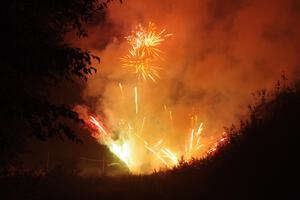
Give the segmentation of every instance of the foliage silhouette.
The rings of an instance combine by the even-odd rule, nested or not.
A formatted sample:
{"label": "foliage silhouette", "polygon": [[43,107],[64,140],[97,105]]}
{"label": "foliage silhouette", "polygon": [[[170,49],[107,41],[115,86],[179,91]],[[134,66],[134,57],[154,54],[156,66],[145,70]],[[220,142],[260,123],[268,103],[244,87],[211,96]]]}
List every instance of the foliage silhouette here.
{"label": "foliage silhouette", "polygon": [[2,42],[1,65],[2,71],[0,79],[0,146],[1,150],[0,157],[0,168],[4,166],[13,164],[16,159],[16,152],[21,151],[23,145],[28,135],[32,135],[43,140],[53,136],[65,137],[77,142],[80,141],[67,121],[74,121],[75,123],[82,123],[77,114],[70,109],[70,105],[58,105],[49,98],[49,91],[53,88],[61,84],[66,79],[72,81],[81,80],[87,80],[88,77],[96,72],[96,68],[92,65],[93,61],[100,62],[100,59],[89,51],[73,47],[64,42],[65,34],[71,31],[75,31],[78,37],[86,37],[87,33],[83,26],[90,21],[96,14],[103,12],[110,0],[101,1],[97,0],[57,0],[45,1],[27,0],[23,1],[19,0],[12,0],[5,3],[1,8]]}

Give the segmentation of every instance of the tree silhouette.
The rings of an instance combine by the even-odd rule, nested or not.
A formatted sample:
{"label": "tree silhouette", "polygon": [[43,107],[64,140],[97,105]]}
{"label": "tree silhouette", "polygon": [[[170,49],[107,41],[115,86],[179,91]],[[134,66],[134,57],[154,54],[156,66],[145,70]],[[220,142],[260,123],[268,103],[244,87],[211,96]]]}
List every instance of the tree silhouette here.
{"label": "tree silhouette", "polygon": [[1,166],[8,163],[13,159],[14,151],[22,147],[22,141],[28,134],[33,135],[40,139],[45,139],[57,135],[61,137],[65,136],[70,139],[76,141],[80,141],[76,136],[74,132],[66,122],[66,120],[71,120],[77,123],[81,123],[77,113],[71,110],[69,105],[57,105],[49,100],[48,95],[49,88],[55,87],[64,79],[71,81],[78,79],[87,80],[88,76],[96,72],[96,68],[91,65],[93,60],[100,62],[99,58],[87,51],[67,45],[64,41],[65,34],[71,31],[75,31],[78,37],[86,37],[87,33],[84,28],[84,24],[88,23],[96,14],[103,12],[110,0],[105,1],[95,0],[57,0],[47,1],[25,0],[14,0],[6,2],[1,8],[2,42],[1,64],[0,93],[1,94],[0,101],[0,126]]}

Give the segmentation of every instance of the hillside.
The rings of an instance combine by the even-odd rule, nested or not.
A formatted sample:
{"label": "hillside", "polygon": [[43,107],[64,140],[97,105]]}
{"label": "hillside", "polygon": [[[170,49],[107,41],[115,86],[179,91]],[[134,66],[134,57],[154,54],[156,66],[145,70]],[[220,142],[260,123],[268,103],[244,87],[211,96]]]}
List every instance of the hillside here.
{"label": "hillside", "polygon": [[151,175],[135,176],[131,175],[119,177],[94,177],[84,178],[75,176],[70,169],[57,170],[43,176],[33,176],[29,173],[13,177],[2,177],[0,181],[3,199],[251,199],[268,199],[272,197],[281,197],[285,199],[289,199],[296,194],[296,186],[298,151],[299,119],[300,113],[300,81],[289,88],[284,82],[277,83],[274,89],[270,91],[261,90],[254,94],[255,103],[249,107],[249,119],[241,121],[239,125],[225,129],[229,135],[228,142],[221,147],[215,154],[201,160],[195,160],[191,163],[183,163],[175,169],[165,172],[158,172]]}

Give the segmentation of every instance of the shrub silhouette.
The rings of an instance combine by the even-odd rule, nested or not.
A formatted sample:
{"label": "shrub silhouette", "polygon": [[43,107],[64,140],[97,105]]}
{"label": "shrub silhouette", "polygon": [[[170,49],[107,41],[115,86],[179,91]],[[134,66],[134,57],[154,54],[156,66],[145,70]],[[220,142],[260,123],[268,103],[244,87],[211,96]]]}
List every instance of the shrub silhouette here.
{"label": "shrub silhouette", "polygon": [[[49,175],[41,177],[34,177],[30,175],[23,175],[12,177],[2,177],[0,188],[5,189],[3,195],[10,197],[13,193],[15,198],[26,199],[61,199],[65,198],[82,199],[200,199],[259,199],[280,198],[289,199],[297,194],[295,189],[297,185],[295,181],[298,171],[296,165],[298,158],[297,140],[300,109],[300,81],[290,87],[286,86],[284,80],[278,82],[272,91],[261,90],[254,94],[255,103],[249,107],[249,119],[240,121],[239,126],[233,126],[225,129],[229,135],[229,139],[214,155],[188,163],[182,162],[180,166],[165,172],[158,171],[150,175],[136,176],[131,175],[115,177],[82,177],[72,176],[59,172],[61,176]],[[16,195],[15,191],[19,191]]]}

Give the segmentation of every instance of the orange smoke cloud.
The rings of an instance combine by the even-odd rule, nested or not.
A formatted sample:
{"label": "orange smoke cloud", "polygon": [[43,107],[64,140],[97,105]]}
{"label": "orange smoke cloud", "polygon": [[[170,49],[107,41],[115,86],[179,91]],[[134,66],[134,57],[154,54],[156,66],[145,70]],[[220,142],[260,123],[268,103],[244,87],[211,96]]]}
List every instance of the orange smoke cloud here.
{"label": "orange smoke cloud", "polygon": [[111,4],[104,15],[87,26],[89,37],[80,41],[69,39],[73,45],[89,49],[102,58],[97,73],[89,80],[82,95],[87,100],[93,98],[98,99],[92,104],[96,112],[103,113],[112,119],[116,117],[109,108],[119,108],[118,83],[122,82],[133,86],[135,78],[122,69],[119,58],[125,55],[129,45],[123,37],[129,34],[132,28],[139,23],[146,24],[150,21],[154,22],[160,30],[164,28],[175,35],[162,45],[164,61],[162,65],[161,79],[155,84],[151,83],[143,88],[143,97],[141,97],[145,107],[160,116],[161,112],[151,105],[165,104],[172,108],[178,131],[170,143],[174,145],[177,140],[185,140],[181,131],[188,129],[187,123],[192,115],[196,115],[205,123],[205,129],[203,133],[204,140],[222,133],[222,127],[230,124],[243,117],[246,112],[247,105],[251,102],[251,92],[258,89],[270,87],[280,76],[284,72],[291,81],[300,78],[300,59],[299,55],[300,47],[300,29],[298,25],[300,18],[300,4],[295,0],[276,0],[271,3],[267,0],[231,0],[227,1],[215,0],[206,0],[202,1],[194,0],[187,1],[175,0],[170,1],[136,0],[127,0],[123,4],[115,3]]}

